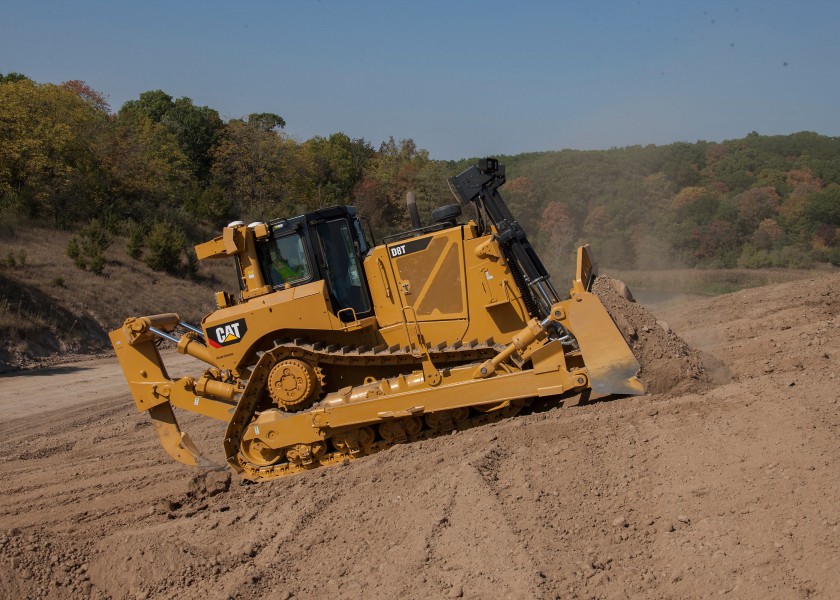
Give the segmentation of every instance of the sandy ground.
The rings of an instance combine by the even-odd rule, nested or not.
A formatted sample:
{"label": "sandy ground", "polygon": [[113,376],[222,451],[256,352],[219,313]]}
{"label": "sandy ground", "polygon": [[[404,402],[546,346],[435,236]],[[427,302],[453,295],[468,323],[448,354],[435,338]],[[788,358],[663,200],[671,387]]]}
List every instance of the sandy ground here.
{"label": "sandy ground", "polygon": [[[840,315],[840,276],[834,275],[693,302],[656,316],[693,345],[728,365],[729,375],[711,387],[688,386],[676,392],[550,410],[408,446],[401,446],[354,463],[251,486],[212,472],[203,476],[170,460],[160,448],[146,416],[135,411],[115,362],[100,360],[0,377],[0,478],[0,595],[4,598],[431,598],[840,598]],[[180,422],[211,457],[221,462],[221,423],[187,415]],[[173,373],[190,368],[184,357],[169,357]],[[661,359],[692,361],[678,352]]]}

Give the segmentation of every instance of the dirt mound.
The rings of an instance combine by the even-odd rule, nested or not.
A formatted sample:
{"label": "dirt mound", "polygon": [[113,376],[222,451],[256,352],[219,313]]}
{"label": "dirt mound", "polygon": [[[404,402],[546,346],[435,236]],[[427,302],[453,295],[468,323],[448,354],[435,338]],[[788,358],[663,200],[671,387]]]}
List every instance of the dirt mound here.
{"label": "dirt mound", "polygon": [[598,276],[593,284],[592,291],[597,294],[625,338],[641,365],[640,377],[648,393],[682,393],[708,386],[712,380],[709,374],[709,357],[704,357],[702,353],[690,347],[681,337],[674,333],[666,322],[660,320],[643,306],[633,301],[623,282],[604,276]]}
{"label": "dirt mound", "polygon": [[218,469],[202,470],[192,478],[189,489],[188,498],[199,502],[229,490],[231,482],[231,475],[228,469]]}

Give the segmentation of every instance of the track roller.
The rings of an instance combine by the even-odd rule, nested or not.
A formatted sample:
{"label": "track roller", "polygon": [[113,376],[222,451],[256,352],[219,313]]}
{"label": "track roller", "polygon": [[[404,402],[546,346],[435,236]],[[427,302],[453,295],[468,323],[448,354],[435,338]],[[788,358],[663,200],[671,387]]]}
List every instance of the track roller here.
{"label": "track roller", "polygon": [[320,441],[312,444],[298,444],[286,449],[286,454],[290,463],[304,467],[317,466],[320,457],[324,455],[326,451],[326,445]]}
{"label": "track roller", "polygon": [[240,448],[240,451],[247,461],[256,466],[261,467],[267,467],[275,464],[282,458],[284,453],[282,449],[274,449],[267,446],[259,439],[244,441]]}
{"label": "track roller", "polygon": [[379,434],[386,442],[393,443],[399,443],[407,441],[406,431],[401,419],[400,420],[387,421],[379,425]]}
{"label": "track roller", "polygon": [[364,427],[359,429],[351,431],[338,433],[330,439],[335,449],[339,452],[356,456],[364,453],[366,448],[369,448],[375,439],[375,435],[372,429],[368,427]]}

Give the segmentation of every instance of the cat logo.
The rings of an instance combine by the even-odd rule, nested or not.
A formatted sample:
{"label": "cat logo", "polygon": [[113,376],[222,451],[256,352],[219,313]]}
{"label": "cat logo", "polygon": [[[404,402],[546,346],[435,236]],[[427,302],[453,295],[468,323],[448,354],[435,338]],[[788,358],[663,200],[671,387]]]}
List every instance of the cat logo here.
{"label": "cat logo", "polygon": [[209,343],[212,347],[217,348],[237,343],[242,339],[247,331],[247,326],[244,319],[239,319],[235,321],[210,327],[207,330]]}

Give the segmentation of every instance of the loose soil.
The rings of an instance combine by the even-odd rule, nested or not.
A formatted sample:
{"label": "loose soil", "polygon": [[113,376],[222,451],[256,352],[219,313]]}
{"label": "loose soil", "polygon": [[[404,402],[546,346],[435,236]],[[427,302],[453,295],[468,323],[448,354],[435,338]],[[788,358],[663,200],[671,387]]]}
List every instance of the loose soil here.
{"label": "loose soil", "polygon": [[[840,410],[837,387],[840,382],[840,275],[747,290],[697,302],[654,315],[599,288],[609,310],[625,314],[620,326],[639,356],[649,395],[529,414],[496,424],[393,449],[359,461],[253,486],[219,471],[198,472],[171,461],[160,448],[148,418],[135,410],[114,360],[101,359],[0,377],[0,478],[0,595],[4,598],[440,598],[840,598]],[[180,422],[212,459],[221,462],[222,423],[184,414]],[[175,376],[201,369],[190,358],[166,355]]]}

